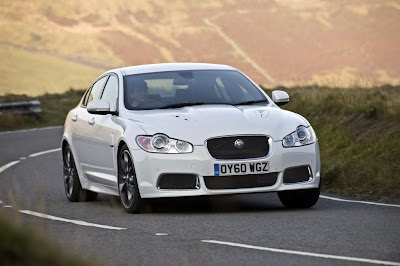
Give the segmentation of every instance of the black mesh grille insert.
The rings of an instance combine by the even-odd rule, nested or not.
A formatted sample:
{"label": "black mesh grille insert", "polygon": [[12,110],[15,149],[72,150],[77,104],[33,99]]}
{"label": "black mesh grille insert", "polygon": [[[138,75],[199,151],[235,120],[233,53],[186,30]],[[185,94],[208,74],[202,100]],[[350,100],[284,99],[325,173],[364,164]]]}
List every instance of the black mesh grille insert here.
{"label": "black mesh grille insert", "polygon": [[278,173],[269,173],[265,174],[240,175],[228,176],[204,176],[205,185],[209,189],[227,189],[248,188],[265,187],[274,185],[277,181]]}
{"label": "black mesh grille insert", "polygon": [[198,179],[197,175],[191,174],[165,174],[161,176],[160,177],[158,183],[158,188],[161,189],[198,189]]}
{"label": "black mesh grille insert", "polygon": [[287,183],[285,184],[292,183],[303,182],[308,181],[310,177],[310,173],[309,168],[308,166],[303,166],[299,167],[291,168],[285,170],[284,172],[283,183]]}
{"label": "black mesh grille insert", "polygon": [[[234,136],[232,137],[224,137],[209,139],[207,142],[207,148],[212,157],[218,159],[240,159],[255,158],[264,157],[268,154],[269,150],[268,136]],[[235,141],[240,139],[243,143],[243,147],[239,148],[235,147]]]}

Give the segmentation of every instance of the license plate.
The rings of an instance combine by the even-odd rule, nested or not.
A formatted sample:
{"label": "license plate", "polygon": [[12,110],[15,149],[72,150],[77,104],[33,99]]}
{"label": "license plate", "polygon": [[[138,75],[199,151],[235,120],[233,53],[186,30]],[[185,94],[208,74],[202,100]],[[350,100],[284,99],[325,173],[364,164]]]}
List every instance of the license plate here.
{"label": "license plate", "polygon": [[249,174],[262,173],[266,173],[268,172],[269,164],[268,162],[258,162],[254,163],[238,163],[218,164],[214,164],[214,176],[233,175],[242,175]]}

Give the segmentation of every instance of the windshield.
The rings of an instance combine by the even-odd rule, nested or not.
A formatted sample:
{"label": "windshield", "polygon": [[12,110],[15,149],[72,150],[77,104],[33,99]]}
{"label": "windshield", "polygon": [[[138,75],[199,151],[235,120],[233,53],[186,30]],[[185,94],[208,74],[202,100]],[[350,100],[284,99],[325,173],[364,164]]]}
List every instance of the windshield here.
{"label": "windshield", "polygon": [[261,91],[240,72],[233,70],[187,70],[183,71],[174,71],[129,75],[124,77],[124,101],[126,109],[135,110],[145,110],[169,108],[178,108],[188,106],[207,104],[227,104],[231,105],[250,104],[267,104],[268,100]]}

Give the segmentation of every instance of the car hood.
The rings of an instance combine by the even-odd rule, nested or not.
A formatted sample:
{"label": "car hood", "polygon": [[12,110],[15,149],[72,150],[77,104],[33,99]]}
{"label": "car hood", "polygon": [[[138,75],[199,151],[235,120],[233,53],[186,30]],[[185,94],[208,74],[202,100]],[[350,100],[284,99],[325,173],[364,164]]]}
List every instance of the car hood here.
{"label": "car hood", "polygon": [[193,106],[174,109],[130,111],[128,115],[130,120],[132,120],[139,124],[148,135],[152,135],[158,133],[162,133],[172,138],[188,141],[194,145],[203,145],[205,140],[212,137],[232,135],[270,135],[274,141],[280,140],[288,134],[296,130],[297,126],[302,125],[309,126],[308,120],[295,113],[283,110],[277,107],[252,105],[250,106],[212,105]]}

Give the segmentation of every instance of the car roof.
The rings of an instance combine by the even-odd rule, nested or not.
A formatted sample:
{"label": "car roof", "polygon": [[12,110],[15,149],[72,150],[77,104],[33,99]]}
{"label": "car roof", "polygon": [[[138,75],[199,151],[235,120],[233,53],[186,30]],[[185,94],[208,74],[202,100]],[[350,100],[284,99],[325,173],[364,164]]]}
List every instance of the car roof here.
{"label": "car roof", "polygon": [[160,64],[152,64],[142,65],[127,67],[111,70],[109,72],[121,71],[125,75],[140,74],[144,73],[161,72],[169,71],[192,70],[237,70],[230,66],[217,64],[199,63],[162,63]]}

